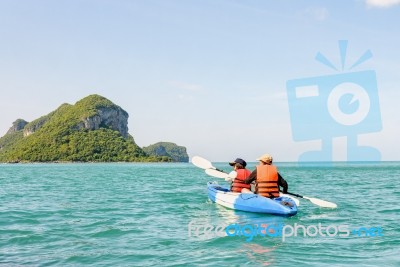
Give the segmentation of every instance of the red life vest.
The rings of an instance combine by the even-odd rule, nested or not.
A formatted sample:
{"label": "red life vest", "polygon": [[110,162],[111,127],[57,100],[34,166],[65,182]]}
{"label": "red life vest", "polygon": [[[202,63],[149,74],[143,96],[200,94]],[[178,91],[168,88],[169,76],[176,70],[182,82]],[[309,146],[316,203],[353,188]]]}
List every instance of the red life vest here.
{"label": "red life vest", "polygon": [[271,165],[258,165],[257,168],[256,189],[256,193],[269,198],[274,198],[279,197],[278,173],[276,167]]}
{"label": "red life vest", "polygon": [[250,190],[251,186],[252,185],[244,183],[245,179],[249,177],[251,173],[249,170],[245,169],[237,169],[236,172],[237,172],[237,176],[233,181],[231,188],[231,191],[234,192],[242,192],[240,191],[244,188],[246,188]]}

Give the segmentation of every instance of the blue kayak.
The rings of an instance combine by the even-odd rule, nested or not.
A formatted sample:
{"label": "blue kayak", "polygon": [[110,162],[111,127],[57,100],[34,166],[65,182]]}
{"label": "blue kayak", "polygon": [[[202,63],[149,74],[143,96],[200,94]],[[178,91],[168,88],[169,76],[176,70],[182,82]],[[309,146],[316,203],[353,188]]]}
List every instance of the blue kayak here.
{"label": "blue kayak", "polygon": [[230,208],[236,210],[259,213],[263,213],[282,216],[294,216],[297,212],[297,207],[295,202],[291,198],[287,197],[280,197],[272,199],[264,197],[260,195],[249,193],[239,193],[231,192],[228,188],[212,182],[207,182],[208,192],[208,196],[210,200],[225,207]]}

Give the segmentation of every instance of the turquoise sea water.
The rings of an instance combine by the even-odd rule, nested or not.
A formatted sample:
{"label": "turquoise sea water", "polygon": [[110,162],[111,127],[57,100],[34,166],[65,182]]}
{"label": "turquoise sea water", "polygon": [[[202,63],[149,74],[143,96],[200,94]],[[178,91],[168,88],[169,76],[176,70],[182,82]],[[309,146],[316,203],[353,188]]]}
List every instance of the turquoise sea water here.
{"label": "turquoise sea water", "polygon": [[[400,189],[398,183],[400,176],[400,162],[381,162],[364,164],[337,163],[333,165],[315,164],[300,166],[294,163],[277,163],[281,174],[289,182],[289,191],[338,203],[337,210],[320,208],[306,200],[301,200],[298,215],[288,218],[255,214],[230,210],[210,202],[207,197],[206,182],[214,180],[224,184],[220,179],[208,177],[202,170],[190,164],[34,164],[0,165],[0,266],[236,266],[400,266]],[[213,226],[230,224],[279,223],[286,225],[346,225],[351,229],[381,227],[383,236],[324,236],[306,237],[302,235],[289,237],[284,241],[280,237],[258,236],[247,242],[244,236],[196,237],[194,231],[189,238],[188,225],[193,220],[202,220]],[[215,163],[216,167],[231,171],[226,163]]]}

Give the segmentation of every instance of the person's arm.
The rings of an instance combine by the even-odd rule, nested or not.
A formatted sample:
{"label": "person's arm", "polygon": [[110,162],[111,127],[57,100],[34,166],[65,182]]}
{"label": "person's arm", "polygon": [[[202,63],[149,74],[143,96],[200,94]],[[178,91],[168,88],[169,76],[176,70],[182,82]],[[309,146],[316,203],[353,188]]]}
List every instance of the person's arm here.
{"label": "person's arm", "polygon": [[281,192],[286,193],[287,193],[288,189],[288,185],[285,179],[278,173],[278,185],[281,187],[283,187],[283,191]]}
{"label": "person's arm", "polygon": [[246,178],[244,182],[247,184],[250,184],[251,183],[256,179],[257,175],[257,169],[255,169],[250,175],[248,178]]}

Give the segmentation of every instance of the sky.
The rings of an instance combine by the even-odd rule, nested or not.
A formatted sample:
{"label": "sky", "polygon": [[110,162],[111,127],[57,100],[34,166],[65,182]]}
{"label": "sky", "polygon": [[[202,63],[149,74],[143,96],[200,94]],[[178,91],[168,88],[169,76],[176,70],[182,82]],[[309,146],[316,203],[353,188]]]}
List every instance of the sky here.
{"label": "sky", "polygon": [[[324,77],[372,70],[375,74],[378,102],[374,104],[378,114],[374,121],[381,126],[371,132],[361,130],[358,135],[351,135],[357,144],[373,147],[381,153],[381,160],[400,160],[399,86],[400,38],[400,0],[283,1],[193,0],[47,0],[0,0],[0,135],[4,135],[18,117],[31,121],[54,110],[63,103],[73,103],[90,94],[99,94],[111,100],[129,113],[128,127],[137,144],[142,147],[161,141],[173,142],[186,147],[190,157],[199,155],[213,161],[228,161],[239,157],[252,162],[263,153],[272,154],[275,161],[297,161],[303,152],[322,149],[324,140],[332,141],[332,160],[347,160],[348,135],[330,137],[323,133],[320,139],[295,141],[293,114],[288,100],[287,81],[312,77]],[[368,50],[372,56],[351,70],[348,68]],[[336,67],[336,71],[315,59],[318,52]],[[326,124],[303,126],[315,132],[326,129]],[[339,41],[347,41],[345,54],[340,54]],[[319,107],[309,114],[326,114]]]}

